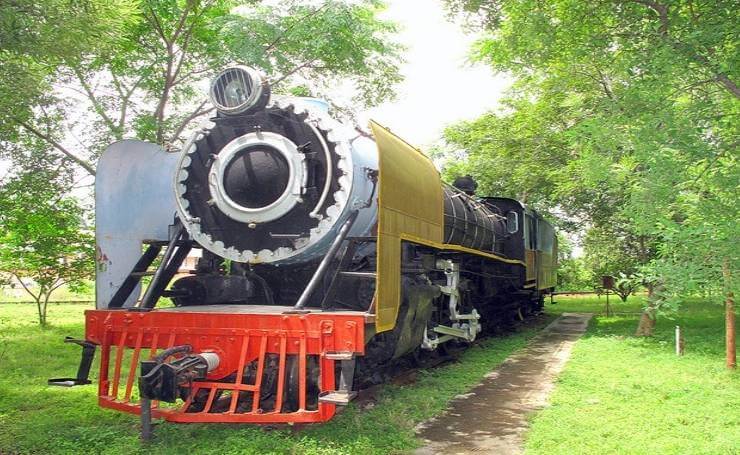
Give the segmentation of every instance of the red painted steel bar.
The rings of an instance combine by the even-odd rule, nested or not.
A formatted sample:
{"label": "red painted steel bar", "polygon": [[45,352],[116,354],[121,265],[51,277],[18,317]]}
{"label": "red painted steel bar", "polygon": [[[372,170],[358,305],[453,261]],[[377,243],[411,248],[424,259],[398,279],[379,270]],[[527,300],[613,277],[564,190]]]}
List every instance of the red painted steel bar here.
{"label": "red painted steel bar", "polygon": [[[236,372],[241,372],[243,373],[245,365],[246,359],[249,343],[249,336],[245,335],[243,338],[242,347],[240,353],[239,361],[239,365]],[[242,384],[242,380],[243,376],[241,374],[237,374],[236,385],[236,389],[232,396],[229,412],[234,413],[235,412],[240,392],[237,390],[242,390],[239,388]]]}
{"label": "red painted steel bar", "polygon": [[113,382],[112,391],[112,396],[117,399],[118,396],[118,392],[120,380],[120,376],[123,357],[123,353],[127,336],[127,332],[123,331],[120,337],[120,341],[116,348],[116,357],[115,362]]}
{"label": "red painted steel bar", "polygon": [[275,407],[274,412],[276,413],[280,413],[282,408],[283,395],[284,389],[285,367],[286,357],[286,343],[287,341],[285,336],[281,334],[280,341],[280,352],[279,356],[278,377],[277,394]]}
{"label": "red painted steel bar", "polygon": [[267,336],[263,336],[261,340],[260,349],[260,353],[258,359],[258,366],[253,395],[253,401],[252,412],[256,412],[258,411],[261,395],[261,390],[262,378],[264,370],[264,363],[267,345]]}
{"label": "red painted steel bar", "polygon": [[130,402],[132,390],[133,385],[135,381],[135,375],[138,370],[138,366],[142,340],[143,338],[143,332],[139,331],[137,336],[136,343],[132,357],[131,363],[127,380],[124,399],[125,401]]}

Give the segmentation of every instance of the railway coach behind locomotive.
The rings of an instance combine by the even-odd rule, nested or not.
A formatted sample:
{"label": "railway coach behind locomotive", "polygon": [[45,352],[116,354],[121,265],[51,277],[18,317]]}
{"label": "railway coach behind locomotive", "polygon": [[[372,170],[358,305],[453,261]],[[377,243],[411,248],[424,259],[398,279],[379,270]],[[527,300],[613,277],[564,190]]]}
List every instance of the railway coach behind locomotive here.
{"label": "railway coach behind locomotive", "polygon": [[[259,72],[237,65],[221,72],[212,82],[210,96],[218,112],[208,127],[197,131],[178,155],[140,141],[124,141],[111,145],[99,162],[96,182],[97,310],[86,311],[86,340],[70,340],[83,345],[83,359],[77,378],[50,381],[67,385],[85,383],[94,350],[100,346],[99,403],[104,407],[182,422],[316,422],[331,419],[337,405],[347,404],[358,384],[372,380],[371,375],[407,355],[417,356],[473,341],[481,332],[541,309],[543,295],[554,288],[557,244],[550,224],[514,199],[475,197],[472,179],[460,179],[455,187],[444,184],[429,159],[378,124],[371,123],[374,141],[331,119],[323,102],[312,99],[276,99]],[[189,274],[178,274],[186,257],[199,257]],[[175,305],[156,305],[165,296]],[[164,407],[160,402],[181,403]]]}

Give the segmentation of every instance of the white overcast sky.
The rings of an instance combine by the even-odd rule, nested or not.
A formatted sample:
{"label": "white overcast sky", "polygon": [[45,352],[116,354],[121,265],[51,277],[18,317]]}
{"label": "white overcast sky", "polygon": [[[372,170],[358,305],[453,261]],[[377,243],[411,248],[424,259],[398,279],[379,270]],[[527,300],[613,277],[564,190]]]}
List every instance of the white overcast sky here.
{"label": "white overcast sky", "polygon": [[388,9],[383,16],[397,22],[402,27],[399,39],[407,48],[402,72],[406,79],[398,87],[396,100],[371,109],[361,115],[362,120],[373,119],[387,127],[410,143],[423,148],[438,140],[445,126],[460,120],[472,119],[489,110],[495,108],[510,82],[506,77],[494,74],[490,68],[482,65],[471,65],[467,60],[470,45],[477,37],[472,34],[466,34],[460,25],[447,20],[442,4],[437,0],[388,0]]}

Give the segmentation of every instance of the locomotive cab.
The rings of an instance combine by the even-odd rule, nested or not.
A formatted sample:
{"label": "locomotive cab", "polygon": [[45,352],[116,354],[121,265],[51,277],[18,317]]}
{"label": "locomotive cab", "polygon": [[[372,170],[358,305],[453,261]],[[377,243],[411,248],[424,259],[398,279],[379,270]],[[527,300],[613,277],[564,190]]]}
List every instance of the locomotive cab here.
{"label": "locomotive cab", "polygon": [[505,214],[507,232],[509,236],[508,241],[504,245],[503,253],[508,257],[515,258],[525,262],[527,270],[525,286],[532,287],[544,292],[553,292],[557,282],[557,238],[554,228],[551,223],[534,210],[527,207],[522,203],[514,199],[498,197],[485,197],[485,202],[494,207],[501,213]]}

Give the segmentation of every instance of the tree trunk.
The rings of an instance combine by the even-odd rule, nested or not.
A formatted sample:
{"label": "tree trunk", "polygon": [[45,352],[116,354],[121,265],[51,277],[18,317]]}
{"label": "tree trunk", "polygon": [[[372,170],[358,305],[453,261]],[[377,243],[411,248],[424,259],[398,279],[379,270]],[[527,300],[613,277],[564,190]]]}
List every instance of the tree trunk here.
{"label": "tree trunk", "polygon": [[41,309],[41,303],[40,298],[36,299],[35,299],[37,306],[37,312],[39,320],[40,325],[44,326],[43,325],[43,319]]}
{"label": "tree trunk", "polygon": [[46,324],[46,312],[44,306],[42,302],[42,297],[41,295],[36,299],[38,318],[39,316],[39,322],[40,326],[44,327]]}
{"label": "tree trunk", "polygon": [[36,300],[40,325],[44,328],[47,324],[47,313],[48,301],[50,297],[50,293],[45,293],[42,288],[37,299]]}
{"label": "tree trunk", "polygon": [[643,310],[634,336],[645,337],[652,336],[654,328],[656,324],[656,311],[653,303],[654,285],[648,285],[648,306]]}
{"label": "tree trunk", "polygon": [[736,368],[737,363],[736,358],[735,316],[734,303],[734,294],[731,289],[731,277],[728,260],[725,260],[723,264],[723,275],[726,292],[725,309],[726,349],[726,364],[727,368],[732,369]]}
{"label": "tree trunk", "polygon": [[650,308],[646,308],[641,315],[639,323],[636,331],[635,336],[645,337],[652,336],[654,328],[656,323],[655,316],[655,311]]}
{"label": "tree trunk", "polygon": [[42,309],[43,319],[43,323],[42,325],[46,326],[47,324],[47,316],[48,302],[50,297],[51,291],[44,296],[43,308]]}

